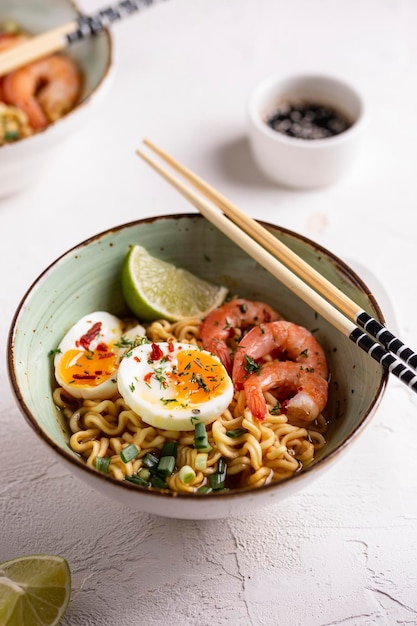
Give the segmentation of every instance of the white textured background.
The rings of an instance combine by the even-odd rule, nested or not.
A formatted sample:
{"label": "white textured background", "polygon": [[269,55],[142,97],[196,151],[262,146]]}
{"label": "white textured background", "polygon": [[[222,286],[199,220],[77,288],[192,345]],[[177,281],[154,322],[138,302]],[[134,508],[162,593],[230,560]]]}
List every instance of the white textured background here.
{"label": "white textured background", "polygon": [[[114,27],[116,69],[112,89],[94,121],[72,138],[36,188],[0,203],[0,340],[3,348],[14,309],[33,279],[62,252],[87,237],[116,224],[156,214],[189,211],[183,200],[133,155],[142,138],[148,136],[203,176],[250,214],[306,234],[342,257],[356,260],[384,284],[405,342],[416,348],[415,240],[417,227],[417,1],[412,0],[170,0]],[[297,496],[245,518],[206,522],[177,521],[138,514],[102,498],[63,470],[23,421],[9,391],[4,357],[0,369],[0,561],[26,553],[51,552],[67,556],[73,575],[73,596],[64,622],[65,626],[195,625],[386,626],[417,624],[417,409],[415,396],[393,379],[370,426],[333,470]],[[247,147],[245,102],[252,87],[271,72],[286,74],[309,70],[335,74],[354,82],[365,96],[369,115],[368,139],[354,169],[339,185],[310,193],[284,191],[265,181],[255,168]],[[86,11],[103,3],[83,0]]]}

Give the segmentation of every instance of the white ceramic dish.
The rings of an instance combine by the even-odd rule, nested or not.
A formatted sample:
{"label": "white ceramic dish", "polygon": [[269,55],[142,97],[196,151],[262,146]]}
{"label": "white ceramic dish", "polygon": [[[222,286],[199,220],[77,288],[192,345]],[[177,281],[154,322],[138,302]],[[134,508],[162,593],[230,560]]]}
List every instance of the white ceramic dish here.
{"label": "white ceramic dish", "polygon": [[[271,180],[283,186],[295,188],[309,188],[322,187],[337,182],[353,164],[361,144],[364,125],[364,104],[362,98],[355,88],[343,81],[329,76],[317,75],[301,75],[287,78],[276,76],[269,77],[256,86],[250,96],[248,106],[249,128],[249,138],[253,154],[260,169]],[[350,128],[337,135],[322,139],[304,139],[288,136],[271,128],[267,123],[267,119],[276,111],[282,102],[290,102],[304,101],[329,106],[343,114],[351,123]]]}

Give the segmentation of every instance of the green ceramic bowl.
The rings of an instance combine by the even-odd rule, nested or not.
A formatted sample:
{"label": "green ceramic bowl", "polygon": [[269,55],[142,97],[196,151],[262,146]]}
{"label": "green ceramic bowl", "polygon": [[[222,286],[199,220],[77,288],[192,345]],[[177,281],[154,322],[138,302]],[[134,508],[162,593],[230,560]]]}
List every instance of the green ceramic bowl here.
{"label": "green ceramic bowl", "polygon": [[[81,130],[90,117],[94,115],[111,82],[113,63],[112,41],[108,30],[75,43],[66,49],[65,53],[76,61],[81,71],[83,79],[83,86],[78,103],[69,113],[37,134],[14,143],[6,144],[0,147],[0,198],[17,193],[36,182],[44,175],[57,150],[65,140]],[[23,29],[35,35],[65,24],[79,18],[81,11],[72,0],[18,0],[1,0],[0,21],[13,20]]]}
{"label": "green ceramic bowl", "polygon": [[[32,285],[19,306],[11,326],[8,348],[8,364],[11,383],[18,405],[28,423],[54,455],[79,477],[105,494],[139,510],[171,517],[195,519],[220,518],[243,513],[268,503],[276,502],[297,491],[331,467],[340,453],[348,448],[369,420],[380,402],[387,382],[387,372],[365,353],[306,305],[200,215],[173,215],[144,220],[116,227],[82,243],[59,258]],[[310,329],[316,329],[315,335],[325,348],[331,373],[328,411],[332,421],[327,444],[312,467],[280,483],[270,484],[258,489],[247,489],[212,496],[175,495],[138,488],[126,482],[119,482],[88,467],[69,449],[67,427],[55,409],[52,399],[53,373],[49,351],[55,349],[66,332],[79,318],[95,310],[106,310],[122,317],[127,310],[120,289],[120,271],[123,260],[131,244],[140,244],[154,255],[188,269],[207,279],[228,286],[232,294],[265,301],[278,310],[287,318]],[[271,232],[376,318],[383,321],[380,309],[364,283],[343,262],[315,243],[293,232],[266,224]]]}

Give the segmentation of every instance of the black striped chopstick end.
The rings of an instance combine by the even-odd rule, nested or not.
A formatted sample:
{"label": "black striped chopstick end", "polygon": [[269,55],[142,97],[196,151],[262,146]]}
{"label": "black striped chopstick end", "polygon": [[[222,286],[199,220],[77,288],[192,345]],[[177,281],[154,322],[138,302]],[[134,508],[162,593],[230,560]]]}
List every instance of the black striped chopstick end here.
{"label": "black striped chopstick end", "polygon": [[408,347],[374,318],[364,311],[363,311],[356,317],[356,322],[389,351],[396,355],[411,368],[417,369],[417,353]]}
{"label": "black striped chopstick end", "polygon": [[350,335],[349,338],[372,357],[375,360],[388,370],[414,391],[417,392],[417,373],[412,370],[396,358],[392,353],[388,351],[372,337],[366,333],[360,328],[355,328]]}

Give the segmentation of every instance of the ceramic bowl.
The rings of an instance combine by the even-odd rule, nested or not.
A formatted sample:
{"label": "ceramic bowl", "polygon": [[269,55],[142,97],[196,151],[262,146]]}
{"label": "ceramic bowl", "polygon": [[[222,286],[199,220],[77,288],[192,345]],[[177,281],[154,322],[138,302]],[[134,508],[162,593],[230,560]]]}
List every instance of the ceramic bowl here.
{"label": "ceramic bowl", "polygon": [[[201,216],[184,214],[158,217],[115,227],[88,240],[67,252],[46,269],[29,289],[19,306],[11,326],[8,347],[8,366],[11,385],[24,418],[48,449],[51,456],[63,462],[67,469],[103,494],[137,510],[169,517],[189,519],[212,519],[245,514],[267,504],[275,503],[298,491],[332,467],[343,451],[348,449],[370,419],[381,400],[387,381],[387,371],[325,321]],[[106,310],[121,316],[127,312],[120,286],[121,264],[130,246],[137,243],[146,247],[151,254],[185,268],[211,281],[228,286],[232,294],[265,301],[281,312],[283,316],[308,328],[317,330],[316,337],[326,349],[331,375],[328,409],[332,421],[327,444],[312,466],[284,481],[255,489],[248,488],[215,495],[169,494],[157,491],[149,491],[126,482],[120,482],[87,466],[69,449],[67,429],[56,410],[52,399],[53,381],[52,363],[48,353],[57,347],[66,331],[81,317],[95,310]],[[380,309],[369,290],[353,271],[332,254],[313,242],[295,233],[276,226],[266,225],[271,232],[347,294],[377,319],[383,319]]]}
{"label": "ceramic bowl", "polygon": [[[43,131],[14,143],[6,144],[0,147],[0,198],[20,192],[34,183],[47,172],[48,167],[63,142],[81,130],[86,122],[95,114],[110,82],[112,65],[112,41],[109,33],[105,31],[97,35],[73,44],[64,51],[76,61],[83,75],[83,88],[77,105],[66,115],[56,122],[51,124]],[[12,0],[2,0],[0,17],[2,21],[12,19],[24,29],[33,34],[37,34],[67,23],[79,17],[80,12],[71,0],[34,0],[19,2]]]}
{"label": "ceramic bowl", "polygon": [[[311,188],[322,187],[336,183],[352,167],[362,142],[365,114],[364,102],[356,88],[337,78],[320,75],[301,75],[287,78],[276,76],[269,77],[258,84],[250,95],[248,106],[249,130],[249,139],[254,157],[261,171],[271,180],[283,186],[293,188]],[[341,114],[349,121],[350,127],[339,134],[319,139],[310,139],[288,136],[272,128],[266,123],[282,105],[303,102],[329,107]]]}

